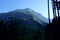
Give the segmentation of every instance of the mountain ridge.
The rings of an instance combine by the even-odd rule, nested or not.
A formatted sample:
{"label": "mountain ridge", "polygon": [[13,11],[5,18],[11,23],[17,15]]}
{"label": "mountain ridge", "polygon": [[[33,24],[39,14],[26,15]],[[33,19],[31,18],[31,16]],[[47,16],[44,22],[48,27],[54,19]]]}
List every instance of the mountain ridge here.
{"label": "mountain ridge", "polygon": [[[25,8],[27,9],[17,9],[9,12],[22,12],[26,14],[31,13],[28,15],[30,15],[34,16],[34,20],[36,16],[37,18],[38,19],[44,21],[46,23],[48,23],[48,19],[45,17],[40,13],[38,13],[33,10],[29,8]],[[40,17],[40,18],[39,19],[39,17]]]}
{"label": "mountain ridge", "polygon": [[[16,9],[16,10],[13,10],[6,13],[2,13],[0,14],[0,19],[3,19],[3,20],[8,20],[8,17],[12,16],[12,17],[15,17],[16,18],[18,17],[18,18],[21,18],[27,20],[28,19],[29,20],[28,22],[31,21],[32,22],[32,19],[33,19],[33,21],[39,22],[37,24],[40,23],[41,25],[46,25],[47,22],[44,21],[45,19],[41,19],[45,17],[43,16],[42,15],[29,8],[26,9]],[[24,18],[27,18],[27,19]],[[42,16],[42,17],[41,17]],[[27,22],[27,21],[26,22]]]}

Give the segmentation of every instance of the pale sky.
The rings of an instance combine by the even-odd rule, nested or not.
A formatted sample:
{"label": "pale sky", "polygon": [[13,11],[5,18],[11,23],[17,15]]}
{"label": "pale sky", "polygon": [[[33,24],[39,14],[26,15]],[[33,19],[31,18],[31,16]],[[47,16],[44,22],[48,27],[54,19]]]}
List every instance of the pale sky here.
{"label": "pale sky", "polygon": [[[30,8],[35,11],[39,13],[40,13],[47,18],[48,18],[48,6],[47,8],[48,4],[47,6],[47,0],[0,0],[0,13],[4,12],[8,12],[16,9],[21,9]],[[51,0],[50,2],[50,12],[51,16],[50,16],[52,20],[53,16],[52,13],[52,9]]]}

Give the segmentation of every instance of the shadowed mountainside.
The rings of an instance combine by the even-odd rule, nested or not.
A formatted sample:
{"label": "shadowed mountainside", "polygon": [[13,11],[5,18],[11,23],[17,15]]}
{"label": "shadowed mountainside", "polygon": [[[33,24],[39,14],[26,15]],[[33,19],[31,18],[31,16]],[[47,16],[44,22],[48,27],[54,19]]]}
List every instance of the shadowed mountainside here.
{"label": "shadowed mountainside", "polygon": [[[22,10],[14,10],[14,11],[11,11],[7,13],[0,13],[0,27],[1,29],[4,29],[4,30],[0,30],[1,33],[0,33],[2,36],[4,36],[4,37],[1,38],[5,38],[5,36],[7,36],[6,38],[6,40],[45,40],[45,34],[44,33],[45,33],[45,29],[44,28],[46,26],[47,23],[44,22],[44,21],[41,20],[34,14],[35,12],[30,9],[25,9],[24,10],[22,9]],[[11,39],[7,39],[7,37]],[[5,29],[6,31],[4,31]],[[3,31],[2,33],[1,31]],[[3,33],[3,32],[5,32]],[[4,35],[6,35],[4,36]],[[37,14],[37,13],[36,14]],[[5,34],[4,34],[5,33]],[[7,35],[8,35],[8,36]]]}

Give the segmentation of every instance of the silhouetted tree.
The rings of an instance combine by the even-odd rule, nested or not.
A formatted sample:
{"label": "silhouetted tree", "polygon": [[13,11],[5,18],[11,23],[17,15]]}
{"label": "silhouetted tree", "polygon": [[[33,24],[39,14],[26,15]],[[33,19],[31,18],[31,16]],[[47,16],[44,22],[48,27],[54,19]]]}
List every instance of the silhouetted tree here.
{"label": "silhouetted tree", "polygon": [[60,16],[59,18],[57,17],[53,19],[52,23],[47,25],[46,30],[46,40],[60,40],[60,36],[59,38],[60,34]]}

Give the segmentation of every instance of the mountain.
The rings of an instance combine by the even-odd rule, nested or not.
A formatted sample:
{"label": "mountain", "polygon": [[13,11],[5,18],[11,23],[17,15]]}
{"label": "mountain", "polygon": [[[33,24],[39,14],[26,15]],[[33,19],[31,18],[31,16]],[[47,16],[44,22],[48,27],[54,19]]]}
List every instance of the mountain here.
{"label": "mountain", "polygon": [[[45,28],[44,27],[46,26],[47,22],[43,21],[47,19],[39,13],[36,12],[29,8],[25,9],[18,9],[5,13],[0,13],[0,28],[6,29],[3,31],[8,30],[9,34],[11,33],[12,36],[8,35],[13,38],[13,37],[16,38],[13,36],[17,36],[17,39],[20,40],[31,40],[29,39],[34,40],[36,40],[45,39],[45,34],[44,36],[45,32]],[[17,32],[17,35],[14,34]],[[44,18],[45,18],[45,19],[44,20]],[[36,38],[37,38],[38,39],[36,39]]]}
{"label": "mountain", "polygon": [[48,22],[46,18],[39,13],[36,12],[29,8],[25,8],[27,9],[18,9],[11,11],[7,13],[0,13],[0,20],[2,20],[6,21],[10,18],[9,17],[19,18],[20,19],[20,23],[30,27],[34,27],[41,26],[41,27],[45,26],[47,22]]}
{"label": "mountain", "polygon": [[45,23],[48,23],[48,19],[42,15],[40,14],[42,13],[38,13],[33,10],[29,8],[25,8],[27,9],[17,9],[14,11],[18,12],[16,11],[24,12],[26,14],[32,15],[34,20],[39,21],[37,22],[41,23],[41,21]]}

